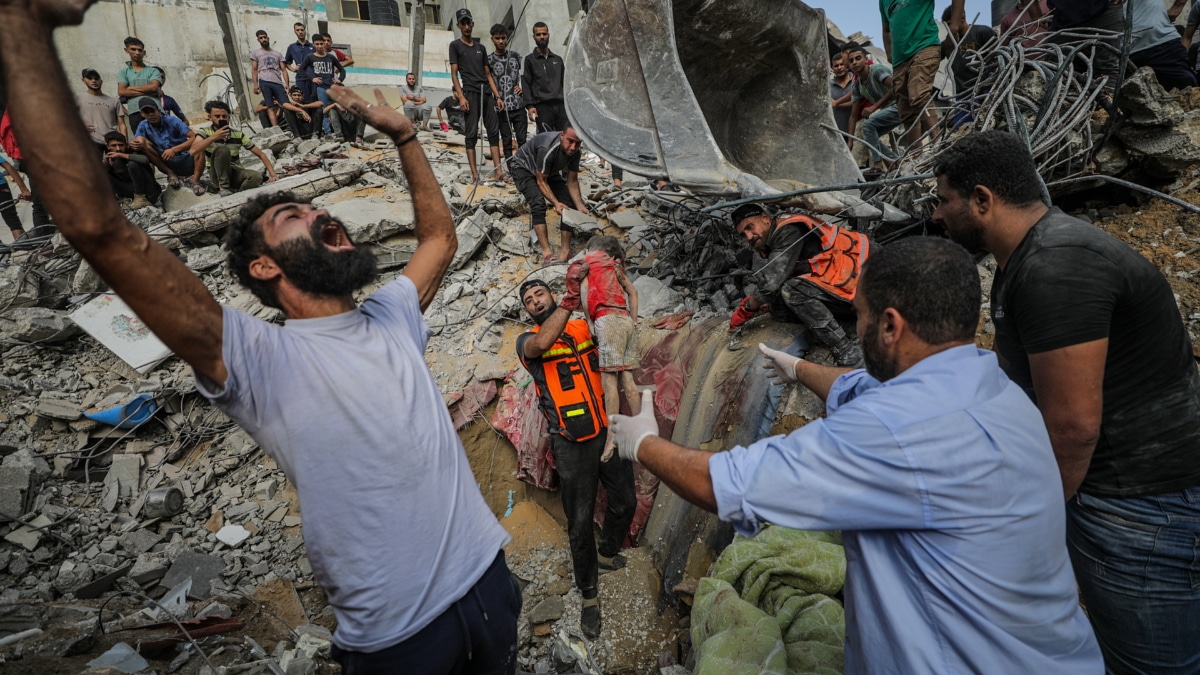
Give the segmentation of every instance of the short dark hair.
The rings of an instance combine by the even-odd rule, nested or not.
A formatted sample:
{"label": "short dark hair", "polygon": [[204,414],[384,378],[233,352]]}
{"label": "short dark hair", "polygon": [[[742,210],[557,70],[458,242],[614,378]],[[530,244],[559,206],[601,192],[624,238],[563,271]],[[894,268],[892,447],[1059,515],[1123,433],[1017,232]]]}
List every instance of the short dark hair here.
{"label": "short dark hair", "polygon": [[303,94],[303,90],[297,85],[292,85],[288,91],[289,94],[294,93],[298,93]]}
{"label": "short dark hair", "polygon": [[533,29],[540,28],[547,28],[548,30],[548,25],[544,22],[539,21],[539,22],[534,23],[532,27]]}
{"label": "short dark hair", "polygon": [[941,22],[945,23],[950,21],[952,14],[953,5],[948,5],[944,10],[941,16]]}
{"label": "short dark hair", "polygon": [[261,29],[256,31],[255,35],[256,37],[262,35],[267,35],[267,31]]}
{"label": "short dark hair", "polygon": [[139,38],[132,36],[128,36],[124,41],[124,47],[134,46],[145,47],[144,43]]}
{"label": "short dark hair", "polygon": [[492,26],[490,30],[491,36],[496,36],[501,35],[508,36],[508,29],[504,24],[498,23]]}
{"label": "short dark hair", "polygon": [[915,335],[932,346],[954,341],[973,340],[978,327],[981,302],[981,283],[974,260],[964,247],[947,239],[937,237],[920,236],[907,238],[884,247],[873,248],[863,268],[857,291],[863,295],[871,316],[879,316],[888,308],[894,308],[907,321]]}
{"label": "short dark hair", "polygon": [[291,203],[309,204],[310,200],[298,197],[291,191],[284,191],[257,195],[245,204],[230,223],[224,239],[229,269],[239,282],[254,294],[264,305],[278,309],[283,309],[269,283],[255,278],[250,273],[250,264],[261,255],[268,252],[261,226],[257,222],[269,209],[280,204]]}
{"label": "short dark hair", "polygon": [[860,43],[852,41],[845,44],[842,49],[842,53],[847,54],[858,52],[863,53],[866,57],[866,50]]}
{"label": "short dark hair", "polygon": [[1016,135],[998,130],[991,130],[967,135],[938,156],[934,169],[935,176],[944,176],[948,185],[965,197],[977,186],[984,186],[1006,203],[1016,206],[1023,206],[1042,201],[1041,179],[1028,147]]}
{"label": "short dark hair", "polygon": [[830,62],[845,58],[842,51],[838,51],[830,54]]}
{"label": "short dark hair", "polygon": [[296,22],[295,24],[294,22],[293,28],[297,27],[306,28],[305,24],[304,24],[300,22]]}
{"label": "short dark hair", "polygon": [[126,136],[120,132],[113,130],[115,131],[110,131],[104,134],[103,138],[106,144],[113,141],[120,141],[124,143],[128,143]]}
{"label": "short dark hair", "polygon": [[590,251],[598,251],[604,253],[614,260],[624,262],[625,260],[625,255],[618,239],[615,236],[599,234],[592,237],[586,244],[586,249]]}
{"label": "short dark hair", "polygon": [[323,33],[318,32],[311,35],[311,40],[314,42],[321,40],[323,41],[324,37],[325,37]]}
{"label": "short dark hair", "polygon": [[207,113],[211,113],[213,109],[220,109],[231,113],[231,107],[226,103],[220,100],[210,100],[204,104],[204,111]]}

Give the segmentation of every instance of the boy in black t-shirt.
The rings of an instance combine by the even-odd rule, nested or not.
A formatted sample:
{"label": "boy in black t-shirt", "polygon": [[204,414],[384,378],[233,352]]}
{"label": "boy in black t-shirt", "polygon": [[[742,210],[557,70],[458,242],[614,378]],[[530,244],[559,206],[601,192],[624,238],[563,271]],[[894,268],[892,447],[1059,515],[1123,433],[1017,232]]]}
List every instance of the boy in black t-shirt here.
{"label": "boy in black t-shirt", "polygon": [[[315,48],[314,53],[306,55],[301,66],[303,70],[309,74],[317,98],[324,108],[333,103],[327,93],[328,89],[333,86],[342,84],[346,76],[346,71],[337,58],[325,50],[328,44],[323,34],[315,34],[313,43]],[[323,128],[324,134],[331,134],[332,130],[329,120],[325,118]]]}
{"label": "boy in black t-shirt", "polygon": [[478,185],[480,181],[476,158],[475,145],[478,138],[478,124],[482,114],[491,151],[496,177],[501,180],[504,176],[500,162],[498,109],[503,110],[503,103],[489,67],[486,49],[482,43],[471,38],[474,24],[470,10],[461,7],[456,13],[456,21],[462,37],[451,42],[449,48],[449,60],[454,93],[466,115],[465,145],[468,162],[474,182]]}

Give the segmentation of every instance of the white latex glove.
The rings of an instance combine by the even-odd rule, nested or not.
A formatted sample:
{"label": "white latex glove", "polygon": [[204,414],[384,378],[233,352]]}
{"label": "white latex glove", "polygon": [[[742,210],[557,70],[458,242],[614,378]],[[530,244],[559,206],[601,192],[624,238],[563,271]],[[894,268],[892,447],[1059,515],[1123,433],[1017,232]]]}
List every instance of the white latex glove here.
{"label": "white latex glove", "polygon": [[638,447],[643,440],[650,436],[657,436],[659,432],[658,425],[654,413],[653,391],[648,389],[642,392],[642,401],[640,414],[636,416],[614,415],[610,418],[610,427],[614,435],[618,452],[621,458],[634,462],[638,461],[637,456]]}
{"label": "white latex glove", "polygon": [[784,352],[770,348],[759,342],[758,346],[761,353],[767,358],[767,362],[762,367],[767,370],[772,382],[778,384],[799,382],[796,373],[796,365],[801,359]]}

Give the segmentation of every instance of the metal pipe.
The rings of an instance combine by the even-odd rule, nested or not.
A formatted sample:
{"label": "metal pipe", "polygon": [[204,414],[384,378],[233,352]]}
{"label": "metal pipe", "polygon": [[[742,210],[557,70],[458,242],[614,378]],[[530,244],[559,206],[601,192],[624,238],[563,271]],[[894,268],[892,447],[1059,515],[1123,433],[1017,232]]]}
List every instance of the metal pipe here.
{"label": "metal pipe", "polygon": [[881,187],[914,182],[934,178],[936,174],[930,173],[891,178],[874,181],[837,185],[814,187],[776,194],[746,198],[719,203],[699,209],[701,213],[709,213],[713,211],[743,204],[771,201],[797,196],[834,191],[852,190],[875,187]]}

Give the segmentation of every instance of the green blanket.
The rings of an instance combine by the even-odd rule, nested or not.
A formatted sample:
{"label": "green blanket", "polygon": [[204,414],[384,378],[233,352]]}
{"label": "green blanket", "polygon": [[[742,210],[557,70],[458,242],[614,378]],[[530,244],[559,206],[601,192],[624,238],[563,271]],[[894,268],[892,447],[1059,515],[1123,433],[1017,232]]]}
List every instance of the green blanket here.
{"label": "green blanket", "polygon": [[737,537],[716,561],[711,575],[699,581],[692,614],[692,636],[697,658],[694,675],[732,675],[766,673],[783,675],[803,673],[834,674],[843,672],[844,615],[842,606],[833,596],[843,588],[846,564],[838,533],[799,531],[770,525],[753,538]]}

